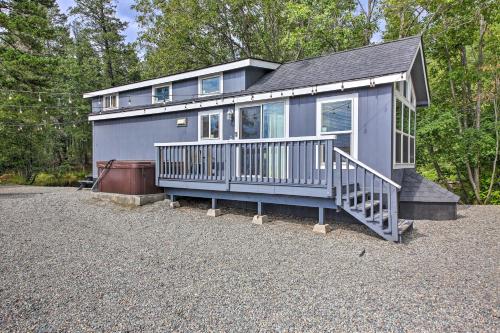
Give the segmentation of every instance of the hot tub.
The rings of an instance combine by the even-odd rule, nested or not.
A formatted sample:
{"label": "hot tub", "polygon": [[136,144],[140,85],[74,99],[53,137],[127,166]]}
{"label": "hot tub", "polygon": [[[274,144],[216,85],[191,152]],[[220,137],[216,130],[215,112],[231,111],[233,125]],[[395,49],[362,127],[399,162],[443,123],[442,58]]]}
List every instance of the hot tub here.
{"label": "hot tub", "polygon": [[155,186],[155,161],[124,160],[113,161],[109,169],[105,169],[106,165],[109,161],[97,161],[98,175],[99,176],[104,173],[98,185],[98,191],[103,192],[125,194],[138,195],[158,193],[162,190]]}

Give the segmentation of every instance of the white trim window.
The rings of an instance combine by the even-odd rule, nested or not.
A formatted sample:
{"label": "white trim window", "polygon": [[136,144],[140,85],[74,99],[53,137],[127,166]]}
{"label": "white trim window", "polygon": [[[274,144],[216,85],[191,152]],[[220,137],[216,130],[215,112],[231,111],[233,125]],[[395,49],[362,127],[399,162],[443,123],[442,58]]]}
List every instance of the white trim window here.
{"label": "white trim window", "polygon": [[242,140],[251,139],[284,138],[289,137],[289,128],[288,124],[289,114],[289,102],[287,98],[286,100],[267,101],[265,102],[237,105],[236,118],[236,133],[235,137]]}
{"label": "white trim window", "polygon": [[104,110],[108,110],[117,109],[119,106],[119,97],[117,92],[116,94],[112,94],[103,96],[103,108]]}
{"label": "white trim window", "polygon": [[198,93],[200,97],[222,94],[223,92],[223,76],[222,72],[217,74],[198,78]]}
{"label": "white trim window", "polygon": [[208,140],[221,140],[223,137],[223,123],[222,125],[223,117],[223,110],[211,110],[209,111],[198,112],[199,136],[199,141]]}
{"label": "white trim window", "polygon": [[316,133],[318,137],[325,135],[337,135],[338,142],[347,139],[349,140],[348,147],[339,147],[357,159],[357,134],[358,112],[358,93],[353,94],[341,95],[337,96],[318,98],[316,102]]}
{"label": "white trim window", "polygon": [[168,102],[172,100],[172,85],[173,84],[170,83],[161,85],[153,86],[152,87],[152,104],[155,104],[164,102]]}
{"label": "white trim window", "polygon": [[396,82],[394,85],[394,100],[393,141],[393,160],[394,168],[412,168],[415,166],[416,130],[416,105],[415,92],[412,84],[411,77],[406,81]]}

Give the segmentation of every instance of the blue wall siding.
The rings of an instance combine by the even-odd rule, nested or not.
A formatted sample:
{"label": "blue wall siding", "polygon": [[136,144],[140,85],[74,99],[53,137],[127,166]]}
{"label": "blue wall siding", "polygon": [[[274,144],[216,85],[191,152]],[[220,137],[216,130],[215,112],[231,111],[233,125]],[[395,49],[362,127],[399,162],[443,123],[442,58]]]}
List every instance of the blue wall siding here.
{"label": "blue wall siding", "polygon": [[[189,142],[198,140],[198,112],[192,111],[176,112],[157,115],[145,116],[112,120],[95,121],[93,127],[93,176],[97,178],[97,171],[95,165],[97,161],[114,159],[121,160],[155,160],[155,154],[154,143],[163,142]],[[227,111],[233,107],[223,107],[223,131],[224,139],[232,138],[234,134],[234,125],[227,118]],[[180,118],[187,118],[188,124],[186,127],[176,127],[176,120]]]}
{"label": "blue wall siding", "polygon": [[366,88],[360,91],[358,123],[359,140],[358,147],[358,156],[360,160],[386,176],[391,178],[392,166],[392,84],[370,88]]}
{"label": "blue wall siding", "polygon": [[[392,169],[392,150],[391,146],[392,138],[392,85],[385,85],[369,88],[333,93],[299,96],[290,99],[290,137],[316,135],[316,99],[320,97],[334,96],[358,92],[358,159],[390,178]],[[167,142],[198,141],[198,111],[188,111],[149,116],[145,116],[104,121],[95,121],[94,126],[94,165],[97,160],[122,159],[155,159],[153,144],[157,142]],[[225,106],[223,117],[223,139],[232,139],[234,135],[234,118],[229,120],[227,114],[229,109],[234,110],[234,106]],[[176,127],[176,118],[188,118],[188,127]]]}
{"label": "blue wall siding", "polygon": [[289,134],[291,137],[308,136],[312,136],[316,135],[316,100],[317,96],[308,95],[301,96],[290,98],[289,105],[289,116],[290,120],[289,129]]}
{"label": "blue wall siding", "polygon": [[[126,91],[118,93],[119,103],[119,108],[125,108],[139,106],[151,105],[152,101],[152,89],[153,88],[149,87],[139,89]],[[103,105],[103,96],[98,97],[94,97],[91,102],[92,106],[92,112],[97,112],[102,111]],[[130,99],[130,104],[128,103]]]}
{"label": "blue wall siding", "polygon": [[[119,107],[124,108],[138,106],[148,105],[152,103],[152,87],[144,88],[133,90],[122,92],[119,93]],[[129,102],[129,97],[130,99],[130,105]]]}
{"label": "blue wall siding", "polygon": [[102,97],[93,97],[91,101],[91,108],[93,113],[98,112],[102,110],[102,102],[101,104],[98,102],[102,101]]}
{"label": "blue wall siding", "polygon": [[[263,75],[269,71],[264,69],[252,67],[248,67],[231,71],[223,72],[223,85],[225,93],[239,92],[244,90],[254,83]],[[139,106],[147,106],[152,104],[152,86],[144,88],[126,91],[119,93],[119,108],[125,108]],[[198,78],[186,79],[188,80],[174,81],[172,84],[172,93],[174,101],[190,100],[198,95]],[[92,98],[91,104],[92,112],[97,112],[102,111],[102,96]]]}
{"label": "blue wall siding", "polygon": [[306,95],[290,98],[290,107],[289,111],[290,117],[290,137],[307,136],[312,136],[316,135],[316,99],[324,97],[339,96],[346,94],[358,93],[358,159],[363,162],[372,167],[386,176],[390,178],[392,169],[392,151],[391,147],[392,137],[392,87],[389,83],[388,85],[382,85],[371,88],[364,88],[353,90],[345,90],[344,92],[324,93],[316,95]]}
{"label": "blue wall siding", "polygon": [[180,81],[176,81],[172,83],[172,95],[174,101],[187,100],[193,99],[193,97],[196,97],[198,93],[198,81],[197,77],[192,79],[184,80]]}
{"label": "blue wall siding", "polygon": [[245,69],[237,69],[239,70],[228,71],[223,73],[223,92],[226,93],[238,92],[242,91],[246,89],[245,82]]}

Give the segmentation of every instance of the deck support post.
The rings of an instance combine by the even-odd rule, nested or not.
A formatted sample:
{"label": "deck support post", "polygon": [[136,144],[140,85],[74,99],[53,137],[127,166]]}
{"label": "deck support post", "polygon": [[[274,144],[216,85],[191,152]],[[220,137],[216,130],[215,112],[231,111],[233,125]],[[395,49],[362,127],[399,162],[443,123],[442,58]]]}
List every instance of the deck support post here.
{"label": "deck support post", "polygon": [[169,204],[168,202],[169,207],[173,209],[176,208],[180,207],[180,203],[177,201],[175,201],[175,196],[171,194],[170,197]]}
{"label": "deck support post", "polygon": [[323,225],[324,223],[324,207],[319,207],[319,219],[318,224]]}
{"label": "deck support post", "polygon": [[324,224],[325,207],[318,207],[319,211],[318,224],[315,225],[313,229],[313,232],[323,234],[329,233],[331,230],[331,228],[329,224]]}
{"label": "deck support post", "polygon": [[212,198],[211,209],[210,208],[207,212],[207,216],[214,217],[216,217],[222,215],[221,210],[219,209],[217,209],[217,200],[216,198]]}
{"label": "deck support post", "polygon": [[257,212],[258,214],[253,217],[252,223],[256,224],[261,225],[268,222],[269,221],[267,215],[262,215],[263,209],[263,205],[261,201],[258,201],[257,204]]}

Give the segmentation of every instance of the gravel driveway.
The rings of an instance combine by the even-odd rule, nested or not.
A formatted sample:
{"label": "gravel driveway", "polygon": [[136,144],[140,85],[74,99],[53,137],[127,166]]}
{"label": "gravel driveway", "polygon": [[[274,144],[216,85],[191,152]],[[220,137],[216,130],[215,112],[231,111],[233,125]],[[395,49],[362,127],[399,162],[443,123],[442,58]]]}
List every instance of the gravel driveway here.
{"label": "gravel driveway", "polygon": [[197,204],[170,211],[163,202],[138,208],[125,208],[91,199],[88,191],[77,192],[71,188],[0,187],[0,331],[43,332],[72,331],[315,331],[386,331],[395,332],[413,331],[446,332],[499,331],[499,270],[500,206],[460,207],[458,221],[417,221],[412,236],[407,237],[404,244],[395,244],[379,239],[362,226],[348,223],[333,224],[333,232],[325,236],[312,233],[313,220],[297,221],[274,218],[272,223],[262,226],[252,225],[250,213],[230,212],[217,218],[206,218],[206,211]]}

